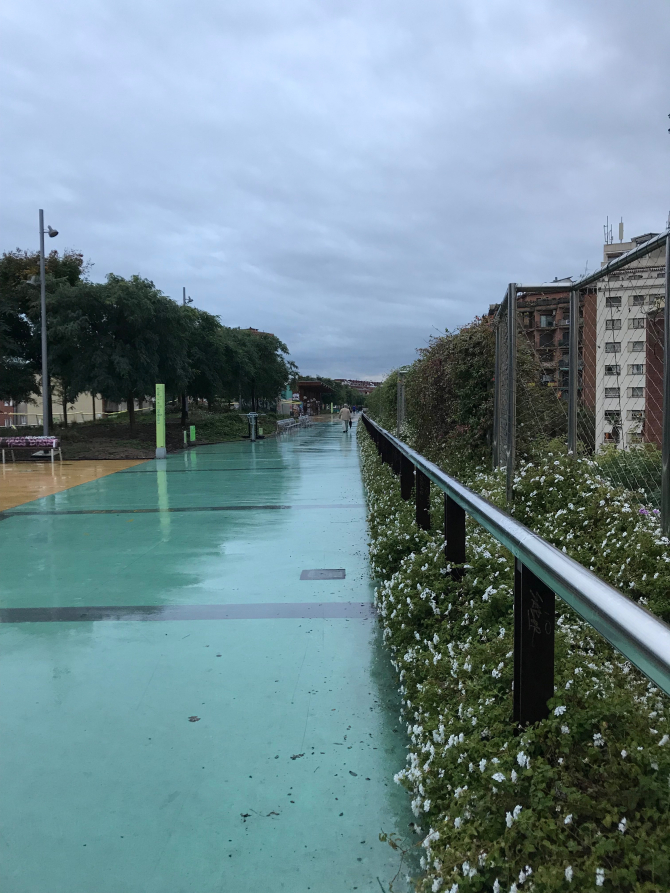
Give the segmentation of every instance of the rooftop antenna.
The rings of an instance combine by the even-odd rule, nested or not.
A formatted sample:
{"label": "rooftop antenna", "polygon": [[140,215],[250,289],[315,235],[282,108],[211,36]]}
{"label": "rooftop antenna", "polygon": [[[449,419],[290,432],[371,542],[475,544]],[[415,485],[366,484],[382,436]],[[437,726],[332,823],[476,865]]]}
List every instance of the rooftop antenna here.
{"label": "rooftop antenna", "polygon": [[606,245],[613,244],[613,234],[612,225],[609,224],[609,217],[606,218],[606,223],[604,226],[604,239]]}
{"label": "rooftop antenna", "polygon": [[623,242],[624,230],[624,226],[623,219],[622,217],[619,223],[619,240],[621,244]]}

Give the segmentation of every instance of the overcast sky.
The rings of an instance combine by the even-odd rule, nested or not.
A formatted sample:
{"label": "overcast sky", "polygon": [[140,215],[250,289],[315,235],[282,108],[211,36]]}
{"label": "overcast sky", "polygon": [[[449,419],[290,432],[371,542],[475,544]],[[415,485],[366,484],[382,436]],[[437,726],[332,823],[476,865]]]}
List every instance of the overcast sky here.
{"label": "overcast sky", "polygon": [[266,0],[4,0],[0,9],[1,250],[37,247],[37,208],[61,234],[50,247],[79,249],[94,263],[92,278],[101,281],[108,272],[150,277],[164,293],[180,299],[183,284],[198,306],[219,315],[225,324],[272,331],[285,341],[303,374],[373,378],[411,360],[433,334],[464,324],[500,298],[508,281],[543,280],[583,273],[600,263],[606,214],[616,223],[623,215],[627,237],[665,227],[670,206],[670,4],[665,0]]}

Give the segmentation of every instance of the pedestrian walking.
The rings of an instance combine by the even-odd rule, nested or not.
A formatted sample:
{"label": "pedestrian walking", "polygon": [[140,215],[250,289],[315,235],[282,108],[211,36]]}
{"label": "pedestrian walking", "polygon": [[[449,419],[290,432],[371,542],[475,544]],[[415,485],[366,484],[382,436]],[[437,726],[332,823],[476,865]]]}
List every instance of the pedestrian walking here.
{"label": "pedestrian walking", "polygon": [[347,404],[344,404],[340,412],[339,417],[342,422],[343,428],[343,433],[347,433],[351,424],[351,413],[349,408]]}

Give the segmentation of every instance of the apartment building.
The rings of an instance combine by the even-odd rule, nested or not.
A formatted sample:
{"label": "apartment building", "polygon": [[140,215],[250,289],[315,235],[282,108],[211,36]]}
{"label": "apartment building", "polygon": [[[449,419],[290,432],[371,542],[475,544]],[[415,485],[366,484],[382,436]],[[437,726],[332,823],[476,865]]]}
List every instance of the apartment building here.
{"label": "apartment building", "polygon": [[[519,293],[517,300],[517,310],[522,328],[541,365],[541,383],[547,387],[556,389],[557,396],[561,399],[567,399],[568,394],[570,311],[570,292],[545,295]],[[583,304],[580,308],[580,324],[583,320]],[[580,338],[580,370],[581,368],[581,336]]]}
{"label": "apartment building", "polygon": [[[660,248],[597,282],[597,293],[595,335],[595,409],[596,444],[611,444],[623,449],[650,440],[645,422],[649,412],[647,405],[647,329],[649,315],[654,316],[663,303],[665,283],[665,248]],[[626,242],[604,245],[603,265],[646,242],[656,234],[646,233]]]}

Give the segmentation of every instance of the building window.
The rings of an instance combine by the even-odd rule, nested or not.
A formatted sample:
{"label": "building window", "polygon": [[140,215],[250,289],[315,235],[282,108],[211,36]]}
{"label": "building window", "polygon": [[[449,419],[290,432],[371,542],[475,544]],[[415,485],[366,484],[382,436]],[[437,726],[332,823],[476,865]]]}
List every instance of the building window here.
{"label": "building window", "polygon": [[627,434],[627,442],[630,444],[639,444],[643,442],[643,438],[641,433],[631,432]]}
{"label": "building window", "polygon": [[606,342],[605,345],[605,353],[615,353],[620,352],[621,348],[621,342]]}
{"label": "building window", "polygon": [[644,387],[640,386],[628,387],[628,396],[632,398],[639,398],[644,397]]}
{"label": "building window", "polygon": [[546,315],[542,314],[540,317],[540,327],[544,328],[554,327],[554,318],[553,314],[551,315]]}
{"label": "building window", "polygon": [[629,329],[645,329],[645,317],[639,317],[630,319],[629,320]]}
{"label": "building window", "polygon": [[604,443],[619,443],[620,437],[618,430],[614,429],[612,432],[604,432],[603,439]]}
{"label": "building window", "polygon": [[554,332],[540,332],[539,347],[546,347],[554,345]]}
{"label": "building window", "polygon": [[617,308],[622,306],[622,300],[621,296],[606,296],[606,307],[610,307]]}
{"label": "building window", "polygon": [[645,295],[632,295],[630,302],[632,306],[643,306],[645,302]]}
{"label": "building window", "polygon": [[618,365],[605,365],[605,375],[621,375],[621,366],[617,364]]}
{"label": "building window", "polygon": [[633,410],[629,410],[627,416],[629,421],[630,420],[644,421],[645,417],[645,409],[635,409]]}
{"label": "building window", "polygon": [[606,319],[606,330],[617,330],[621,329],[621,319]]}
{"label": "building window", "polygon": [[605,387],[605,398],[618,398],[620,395],[620,387]]}
{"label": "building window", "polygon": [[605,410],[604,417],[606,422],[612,424],[616,423],[620,423],[621,419],[621,414],[620,410]]}
{"label": "building window", "polygon": [[645,347],[645,341],[631,341],[628,345],[630,352],[639,352],[644,351]]}
{"label": "building window", "polygon": [[645,370],[645,365],[640,363],[636,364],[628,364],[628,373],[634,375],[644,374]]}

